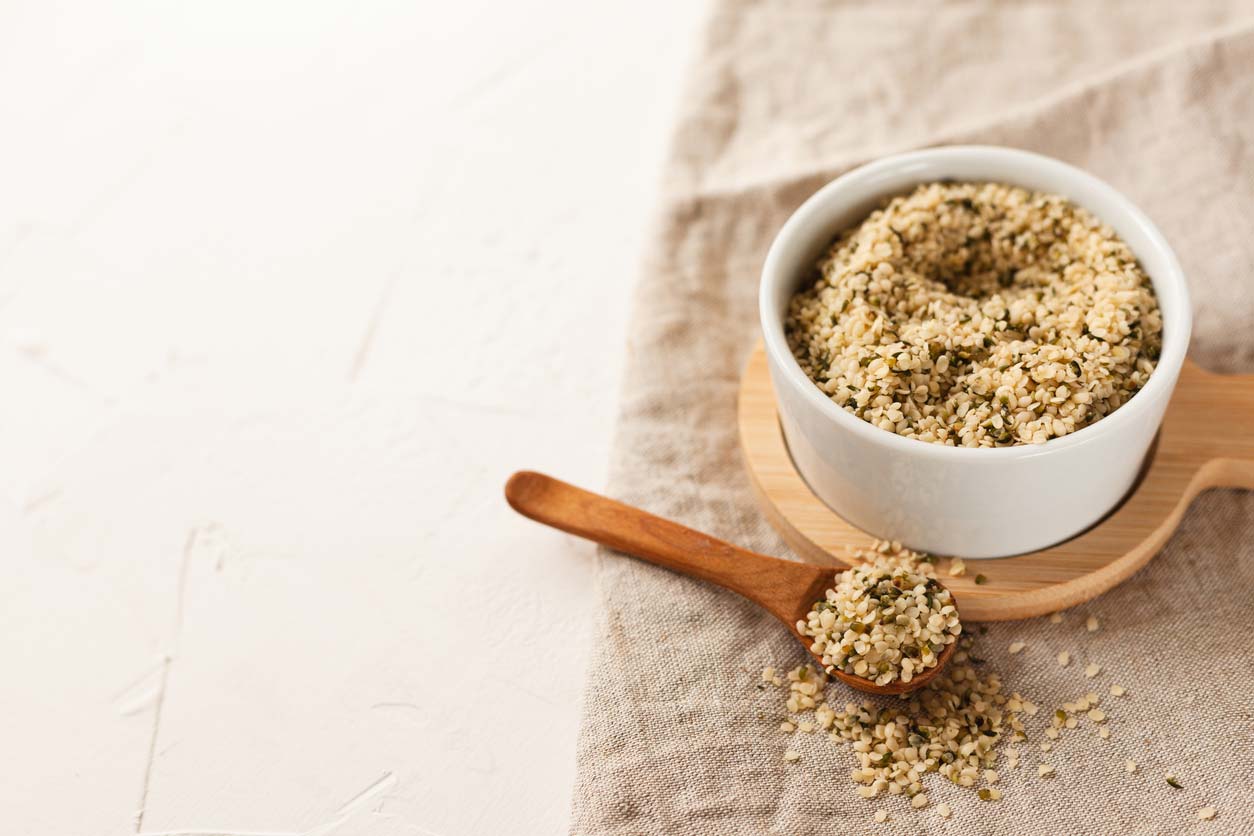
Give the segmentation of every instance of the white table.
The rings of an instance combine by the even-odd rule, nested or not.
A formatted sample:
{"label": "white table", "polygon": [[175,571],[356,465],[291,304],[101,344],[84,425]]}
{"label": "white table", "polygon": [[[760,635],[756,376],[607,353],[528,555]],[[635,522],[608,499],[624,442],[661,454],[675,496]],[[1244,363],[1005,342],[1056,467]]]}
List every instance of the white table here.
{"label": "white table", "polygon": [[551,0],[539,8],[517,3],[134,3],[33,3],[0,11],[0,377],[6,397],[0,421],[0,658],[6,671],[0,693],[0,832],[38,836],[113,834],[441,834],[561,832],[567,818],[582,681],[595,601],[593,549],[511,515],[499,492],[510,470],[534,466],[596,488],[604,483],[630,296],[684,68],[698,34],[703,3]]}

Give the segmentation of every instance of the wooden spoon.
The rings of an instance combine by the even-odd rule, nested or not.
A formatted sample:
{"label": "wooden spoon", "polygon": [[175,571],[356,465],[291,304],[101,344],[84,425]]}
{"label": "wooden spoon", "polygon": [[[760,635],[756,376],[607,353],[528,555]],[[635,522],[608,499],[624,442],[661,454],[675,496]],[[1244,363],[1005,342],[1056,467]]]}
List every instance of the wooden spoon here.
{"label": "wooden spoon", "polygon": [[[673,570],[724,587],[756,603],[776,617],[809,649],[812,640],[798,632],[796,625],[835,582],[833,569],[787,561],[745,550],[678,524],[536,472],[523,471],[512,474],[505,487],[505,498],[516,511],[539,522]],[[898,680],[882,687],[868,679],[838,671],[833,675],[850,686],[863,691],[885,695],[909,692],[925,685],[939,673],[954,654],[958,642],[952,642],[941,652],[937,665],[914,676],[908,684]]]}

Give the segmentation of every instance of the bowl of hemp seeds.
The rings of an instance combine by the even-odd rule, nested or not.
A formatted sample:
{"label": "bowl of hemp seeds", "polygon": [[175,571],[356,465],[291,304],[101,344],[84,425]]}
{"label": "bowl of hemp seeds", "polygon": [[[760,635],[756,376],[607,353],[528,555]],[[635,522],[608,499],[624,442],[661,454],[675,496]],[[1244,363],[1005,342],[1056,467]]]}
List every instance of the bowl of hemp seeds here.
{"label": "bowl of hemp seeds", "polygon": [[993,558],[1040,549],[1073,537],[1107,514],[1132,487],[1158,429],[1185,357],[1192,323],[1187,287],[1175,254],[1152,222],[1123,195],[1089,173],[1044,156],[1008,148],[963,146],[931,149],[886,158],[846,173],[814,194],[785,223],[767,255],[760,290],[761,326],[781,427],[795,466],[817,496],[845,519],[870,533],[934,553]]}

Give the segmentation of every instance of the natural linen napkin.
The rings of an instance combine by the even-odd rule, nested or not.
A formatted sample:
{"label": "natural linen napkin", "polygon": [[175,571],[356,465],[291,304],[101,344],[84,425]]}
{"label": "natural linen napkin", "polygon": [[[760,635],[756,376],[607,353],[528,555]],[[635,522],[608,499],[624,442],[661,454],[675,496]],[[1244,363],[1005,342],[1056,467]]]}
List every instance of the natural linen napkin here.
{"label": "natural linen napkin", "polygon": [[[757,510],[736,445],[735,399],[740,371],[755,340],[758,273],[771,237],[791,210],[831,177],[885,153],[936,143],[979,142],[1021,147],[1067,160],[1111,182],[1153,217],[1176,248],[1191,283],[1196,315],[1192,358],[1214,370],[1254,372],[1254,8],[1243,20],[1233,3],[763,3],[724,0],[714,12],[678,132],[657,236],[639,288],[609,494],[752,549],[786,556],[790,554]],[[577,834],[1110,833],[1254,833],[1254,699],[1254,492],[1215,491],[1198,498],[1168,547],[1132,580],[1051,625],[1047,619],[990,625],[976,651],[1003,680],[1042,706],[1018,770],[1003,768],[998,803],[929,775],[930,807],[915,812],[897,795],[864,802],[853,794],[850,750],[822,735],[781,734],[783,691],[755,688],[763,666],[792,667],[806,659],[800,646],[769,616],[730,593],[609,552],[601,560],[602,619],[586,697],[571,829]],[[1089,725],[1065,736],[1047,757],[1038,750],[1042,717],[1090,690],[1102,694],[1112,734],[1106,741]],[[842,706],[853,694],[833,683],[827,700]],[[1036,777],[1040,759],[1058,768],[1054,779]],[[1088,660],[1103,666],[1096,680],[1082,676]],[[1197,809],[1215,806],[1215,821],[1198,821]],[[781,760],[786,746],[803,754],[796,764]],[[1064,649],[1076,660],[1065,669],[1054,658]],[[883,826],[871,818],[881,806],[892,815]],[[1012,640],[1027,642],[1024,653],[1006,653]],[[1128,690],[1122,699],[1106,695],[1116,682]],[[1100,618],[1101,630],[1085,631],[1088,615]],[[954,809],[948,821],[935,811],[942,801]]]}

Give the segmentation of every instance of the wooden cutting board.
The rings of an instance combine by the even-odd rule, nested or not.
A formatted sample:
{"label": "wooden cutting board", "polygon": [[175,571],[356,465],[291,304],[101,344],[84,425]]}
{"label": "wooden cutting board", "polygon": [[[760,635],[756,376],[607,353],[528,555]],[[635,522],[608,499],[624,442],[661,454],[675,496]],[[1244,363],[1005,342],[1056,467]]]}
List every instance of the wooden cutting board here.
{"label": "wooden cutting board", "polygon": [[[955,593],[964,621],[998,621],[1033,617],[1070,607],[1096,597],[1131,576],[1165,545],[1194,497],[1210,487],[1254,488],[1254,376],[1215,375],[1186,360],[1155,446],[1140,479],[1121,506],[1089,530],[1064,543],[1039,551],[1007,558],[968,560],[965,576],[948,576],[948,560],[939,563],[941,580]],[[738,416],[742,452],[764,513],[789,545],[806,561],[838,568],[848,565],[850,549],[867,548],[874,538],[846,522],[817,498],[794,468],[779,426],[764,350],[759,343],[746,366],[739,393]],[[987,578],[984,584],[975,584],[977,573]]]}

